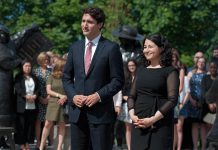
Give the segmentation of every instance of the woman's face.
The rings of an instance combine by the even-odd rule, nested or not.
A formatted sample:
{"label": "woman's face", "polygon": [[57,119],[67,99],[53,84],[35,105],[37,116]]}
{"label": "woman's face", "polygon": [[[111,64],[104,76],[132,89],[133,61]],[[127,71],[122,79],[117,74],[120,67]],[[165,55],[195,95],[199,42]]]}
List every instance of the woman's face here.
{"label": "woman's face", "polygon": [[129,72],[134,73],[136,70],[136,65],[133,61],[129,61],[127,65],[128,65],[128,68]]}
{"label": "woman's face", "polygon": [[40,66],[44,68],[45,67],[48,65],[49,61],[49,57],[46,57],[43,61]]}
{"label": "woman's face", "polygon": [[197,68],[201,70],[204,70],[205,66],[205,59],[203,58],[199,58],[197,62]]}
{"label": "woman's face", "polygon": [[31,65],[29,62],[26,62],[23,66],[23,73],[26,74],[30,74],[32,66]]}
{"label": "woman's face", "polygon": [[158,60],[159,62],[161,50],[160,49],[155,43],[150,40],[146,39],[144,44],[144,48],[143,52],[145,57],[146,57],[147,60],[151,61]]}
{"label": "woman's face", "polygon": [[215,63],[213,62],[211,63],[210,63],[209,67],[209,71],[211,75],[215,76],[217,73],[217,67]]}

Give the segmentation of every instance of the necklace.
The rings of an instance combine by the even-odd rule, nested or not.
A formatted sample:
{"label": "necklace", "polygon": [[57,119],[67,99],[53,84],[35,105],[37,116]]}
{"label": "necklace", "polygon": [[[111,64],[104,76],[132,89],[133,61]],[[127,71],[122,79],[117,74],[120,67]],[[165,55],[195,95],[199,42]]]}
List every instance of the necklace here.
{"label": "necklace", "polygon": [[158,68],[162,68],[160,65],[152,66],[151,65],[146,68],[149,68],[154,69]]}

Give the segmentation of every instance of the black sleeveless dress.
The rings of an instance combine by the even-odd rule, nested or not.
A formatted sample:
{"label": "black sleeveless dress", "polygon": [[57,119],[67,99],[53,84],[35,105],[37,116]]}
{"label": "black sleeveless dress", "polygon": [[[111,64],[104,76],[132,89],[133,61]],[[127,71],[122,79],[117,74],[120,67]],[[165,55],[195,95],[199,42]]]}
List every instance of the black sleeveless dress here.
{"label": "black sleeveless dress", "polygon": [[171,67],[157,68],[152,68],[140,67],[137,72],[135,80],[131,89],[130,94],[128,101],[128,106],[129,110],[134,109],[136,115],[140,118],[144,118],[152,116],[159,110],[165,117],[154,124],[154,128],[148,128],[144,129],[140,128],[132,128],[131,146],[131,150],[169,150],[173,149],[173,113],[174,107],[177,103],[179,90],[179,76],[178,72],[175,68]]}

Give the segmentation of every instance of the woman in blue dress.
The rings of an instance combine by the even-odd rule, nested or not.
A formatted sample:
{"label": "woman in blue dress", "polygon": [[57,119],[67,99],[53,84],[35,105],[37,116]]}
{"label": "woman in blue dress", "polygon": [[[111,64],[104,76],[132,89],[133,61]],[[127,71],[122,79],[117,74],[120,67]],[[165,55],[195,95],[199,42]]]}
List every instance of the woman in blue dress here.
{"label": "woman in blue dress", "polygon": [[192,133],[193,149],[198,149],[198,138],[200,134],[201,144],[202,150],[206,149],[206,140],[207,128],[205,124],[203,123],[202,118],[203,105],[202,92],[202,88],[201,83],[203,78],[206,74],[205,65],[206,61],[204,57],[198,59],[195,67],[192,71],[188,73],[189,84],[190,88],[190,101],[188,101],[188,112],[189,116],[192,120]]}

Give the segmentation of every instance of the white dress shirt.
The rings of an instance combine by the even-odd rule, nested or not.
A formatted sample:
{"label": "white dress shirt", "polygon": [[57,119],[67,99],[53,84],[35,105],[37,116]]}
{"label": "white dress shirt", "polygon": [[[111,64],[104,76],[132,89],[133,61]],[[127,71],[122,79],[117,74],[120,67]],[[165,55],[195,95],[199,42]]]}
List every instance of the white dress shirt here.
{"label": "white dress shirt", "polygon": [[101,34],[98,35],[98,36],[91,41],[89,41],[86,37],[85,40],[85,51],[84,58],[86,56],[86,52],[88,45],[89,42],[92,42],[92,50],[91,61],[93,57],[97,47],[99,40],[101,36]]}
{"label": "white dress shirt", "polygon": [[[25,83],[26,93],[28,95],[33,95],[34,93],[35,85],[34,81],[31,77],[27,79],[25,79]],[[30,110],[31,108],[31,110],[37,108],[35,106],[35,102],[30,102],[26,101],[25,109],[26,109]]]}

